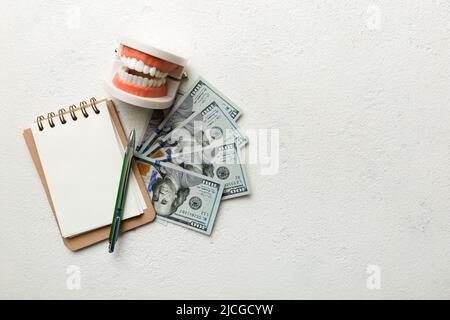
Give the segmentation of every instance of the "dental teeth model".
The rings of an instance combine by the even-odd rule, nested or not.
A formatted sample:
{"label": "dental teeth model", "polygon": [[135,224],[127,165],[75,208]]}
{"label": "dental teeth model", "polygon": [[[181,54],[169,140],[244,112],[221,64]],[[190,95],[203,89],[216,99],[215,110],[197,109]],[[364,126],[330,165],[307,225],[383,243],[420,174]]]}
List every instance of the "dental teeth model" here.
{"label": "dental teeth model", "polygon": [[181,80],[186,60],[180,57],[163,50],[152,47],[143,42],[131,38],[123,37],[119,39],[120,45],[118,52],[118,58],[114,66],[112,79],[105,83],[105,88],[116,98],[130,104],[146,108],[157,109],[163,109],[169,107],[173,102]]}
{"label": "dental teeth model", "polygon": [[135,95],[143,97],[153,97],[153,98],[165,96],[167,94],[166,77],[172,72],[177,69],[177,65],[157,58],[134,49],[124,46],[122,52],[120,59],[122,63],[122,67],[115,76],[113,82],[115,86],[122,90]]}

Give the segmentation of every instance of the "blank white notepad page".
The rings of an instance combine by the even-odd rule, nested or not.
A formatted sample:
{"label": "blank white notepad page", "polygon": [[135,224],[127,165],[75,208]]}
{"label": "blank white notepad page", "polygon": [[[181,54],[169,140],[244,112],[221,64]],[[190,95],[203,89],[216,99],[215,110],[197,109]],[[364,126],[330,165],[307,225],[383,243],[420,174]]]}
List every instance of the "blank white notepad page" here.
{"label": "blank white notepad page", "polygon": [[[61,232],[63,237],[70,237],[111,224],[115,205],[123,158],[106,104],[98,105],[100,113],[96,115],[91,108],[87,108],[89,116],[85,118],[80,112],[76,112],[78,120],[73,121],[70,115],[66,115],[67,123],[61,124],[58,118],[54,118],[55,128],[50,128],[44,121],[44,130],[40,132],[35,124],[32,128],[33,134],[55,209]],[[131,175],[124,213],[124,219],[139,215],[143,212],[143,198],[139,190],[135,177]]]}

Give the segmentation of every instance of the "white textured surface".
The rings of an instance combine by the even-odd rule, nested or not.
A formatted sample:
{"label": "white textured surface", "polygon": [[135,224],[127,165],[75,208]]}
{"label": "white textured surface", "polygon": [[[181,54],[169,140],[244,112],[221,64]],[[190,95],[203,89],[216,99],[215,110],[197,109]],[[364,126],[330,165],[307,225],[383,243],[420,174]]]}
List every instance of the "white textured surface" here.
{"label": "white textured surface", "polygon": [[[446,1],[261,1],[83,1],[9,1],[0,2],[1,81],[0,86],[1,168],[0,191],[0,298],[412,298],[448,298],[450,294],[450,168],[450,95],[450,3]],[[110,69],[116,36],[122,28],[134,23],[153,32],[174,37],[179,44],[179,52],[188,57],[191,77],[201,74],[242,107],[245,113],[239,124],[245,129],[276,128],[280,130],[281,156],[279,175],[262,176],[258,165],[248,166],[253,189],[252,197],[223,203],[212,237],[208,238],[176,226],[154,223],[127,234],[122,238],[119,256],[106,254],[106,242],[75,254],[65,248],[60,238],[46,198],[22,137],[22,129],[29,126],[36,116],[93,95],[103,96],[102,82]],[[366,286],[366,268],[371,263],[381,268],[381,290],[369,290]],[[68,265],[78,265],[81,271],[81,290],[69,290],[66,285]],[[146,112],[120,107],[127,128],[141,123]]]}

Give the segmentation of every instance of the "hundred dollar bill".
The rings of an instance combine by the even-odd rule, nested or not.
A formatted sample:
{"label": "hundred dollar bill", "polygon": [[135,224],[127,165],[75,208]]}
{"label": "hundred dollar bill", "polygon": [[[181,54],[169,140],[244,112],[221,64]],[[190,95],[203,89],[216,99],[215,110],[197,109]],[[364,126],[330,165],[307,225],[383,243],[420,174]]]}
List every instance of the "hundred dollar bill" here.
{"label": "hundred dollar bill", "polygon": [[235,143],[231,143],[215,147],[203,149],[199,151],[191,153],[179,153],[177,146],[171,147],[167,147],[160,149],[159,157],[156,158],[144,157],[143,160],[150,161],[156,161],[169,162],[178,166],[186,170],[194,172],[212,178],[216,178],[224,183],[224,189],[222,197],[223,200],[239,197],[250,194],[250,190],[249,183],[244,165],[241,160],[240,150]]}
{"label": "hundred dollar bill", "polygon": [[204,78],[200,77],[196,82],[193,90],[194,96],[193,96],[195,104],[193,109],[196,111],[209,104],[214,101],[223,109],[224,109],[235,122],[242,114],[242,110],[229,99],[218,90],[210,83],[205,80]]}
{"label": "hundred dollar bill", "polygon": [[142,145],[141,150],[143,153],[154,144],[157,139],[161,139],[189,117],[195,112],[203,109],[214,101],[224,112],[226,112],[233,121],[236,121],[242,114],[242,110],[204,79],[200,77],[194,83],[179,100],[174,106],[164,121],[162,121],[158,127],[154,129],[150,129],[152,133]]}
{"label": "hundred dollar bill", "polygon": [[[166,112],[166,110],[153,110],[151,114],[148,119],[145,129],[145,131],[136,149],[137,153],[142,147],[143,143],[149,139],[158,127],[164,120],[166,116],[169,112]],[[183,90],[178,90],[176,94],[174,105],[181,99],[184,94]]]}
{"label": "hundred dollar bill", "polygon": [[176,146],[179,152],[189,153],[197,151],[210,146],[217,146],[223,144],[235,142],[239,149],[248,142],[247,138],[242,132],[236,123],[229,117],[227,113],[214,102],[203,109],[196,112],[168,134],[159,140],[150,148],[143,152],[141,150],[140,155],[145,156],[150,156],[163,147],[171,147]]}
{"label": "hundred dollar bill", "polygon": [[224,185],[217,180],[199,175],[193,172],[188,171],[169,163],[165,163],[157,161],[153,162],[146,162],[138,161],[138,166],[155,210],[159,219],[163,220],[209,235],[211,234],[223,191]]}
{"label": "hundred dollar bill", "polygon": [[153,110],[152,113],[148,119],[145,131],[136,149],[137,153],[141,149],[142,145],[146,140],[150,138],[154,131],[158,126],[164,119],[164,114],[163,110]]}

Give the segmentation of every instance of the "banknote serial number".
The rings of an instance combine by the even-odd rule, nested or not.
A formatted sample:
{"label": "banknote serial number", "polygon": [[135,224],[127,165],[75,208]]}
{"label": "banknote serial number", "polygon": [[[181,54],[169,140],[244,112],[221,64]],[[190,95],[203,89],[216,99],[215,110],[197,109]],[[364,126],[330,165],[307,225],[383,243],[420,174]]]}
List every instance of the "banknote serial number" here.
{"label": "banknote serial number", "polygon": [[218,307],[214,306],[190,306],[183,303],[183,306],[178,306],[176,313],[178,315],[193,315],[200,316],[206,318],[210,316],[220,316],[227,317],[239,315],[241,316],[245,315],[248,316],[252,316],[271,315],[273,311],[273,305],[265,304],[258,305],[256,304],[222,304]]}

